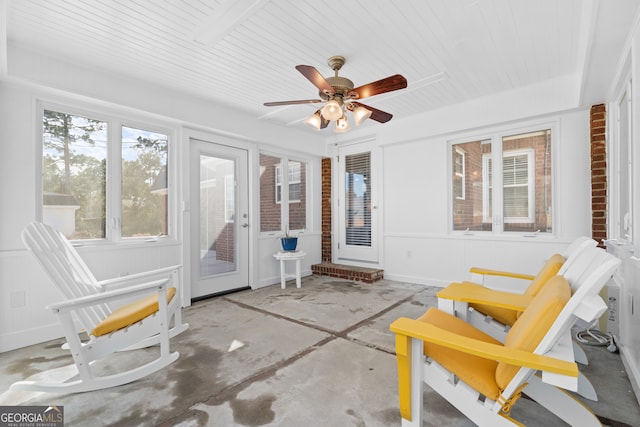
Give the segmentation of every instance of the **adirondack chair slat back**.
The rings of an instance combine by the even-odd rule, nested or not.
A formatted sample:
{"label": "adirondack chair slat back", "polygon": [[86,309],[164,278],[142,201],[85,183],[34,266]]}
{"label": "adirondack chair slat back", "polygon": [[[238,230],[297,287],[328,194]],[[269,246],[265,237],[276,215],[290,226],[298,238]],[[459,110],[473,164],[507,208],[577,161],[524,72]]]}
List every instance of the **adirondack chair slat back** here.
{"label": "adirondack chair slat back", "polygon": [[[102,291],[99,284],[73,246],[61,233],[49,226],[38,222],[33,222],[24,229],[22,236],[24,244],[34,253],[35,257],[64,296],[68,299],[97,294]],[[111,311],[106,304],[91,306],[76,312],[82,328],[87,331],[92,331],[94,327],[108,315]]]}
{"label": "adirondack chair slat back", "polygon": [[[590,238],[582,237],[575,240],[562,254],[566,260],[558,273],[566,278],[571,282],[571,278],[577,279],[575,276],[576,272],[583,272],[587,265],[584,261],[584,255],[587,253],[592,253],[592,250],[596,248],[597,242]],[[577,263],[580,265],[575,265]]]}
{"label": "adirondack chair slat back", "polygon": [[585,321],[590,323],[601,315],[606,309],[606,305],[599,295],[601,290],[618,267],[621,261],[616,257],[599,248],[593,248],[594,255],[588,266],[580,278],[576,288],[572,285],[572,296],[558,316],[546,338],[539,345],[535,353],[542,354],[551,349],[561,335],[574,325],[578,319]]}
{"label": "adirondack chair slat back", "polygon": [[593,274],[594,274],[598,266],[598,262],[604,261],[601,256],[602,250],[594,246],[583,250],[582,252],[573,258],[570,266],[562,275],[568,280],[571,286],[572,294],[576,292],[579,287]]}
{"label": "adirondack chair slat back", "polygon": [[[593,253],[590,257],[591,261],[584,272],[579,278],[575,288],[571,283],[572,293],[571,297],[560,312],[545,336],[540,342],[534,351],[535,354],[545,354],[552,349],[565,333],[580,319],[589,323],[596,319],[606,310],[606,305],[599,295],[602,288],[611,277],[620,264],[620,260],[600,248],[592,248]],[[508,397],[515,392],[519,384],[515,381],[507,387],[503,394]],[[527,375],[528,368],[521,368],[517,375],[523,377]]]}

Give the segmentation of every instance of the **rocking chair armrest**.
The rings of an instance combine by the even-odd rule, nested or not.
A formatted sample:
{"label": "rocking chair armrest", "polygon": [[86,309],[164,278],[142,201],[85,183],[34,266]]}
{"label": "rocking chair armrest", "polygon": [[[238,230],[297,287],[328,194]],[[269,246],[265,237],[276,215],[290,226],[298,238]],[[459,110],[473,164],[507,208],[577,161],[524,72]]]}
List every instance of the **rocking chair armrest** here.
{"label": "rocking chair armrest", "polygon": [[506,277],[527,280],[534,280],[536,276],[528,274],[505,271],[495,270],[477,267],[471,267],[469,271],[473,274]]}
{"label": "rocking chair armrest", "polygon": [[399,355],[405,356],[403,348],[408,337],[439,345],[484,358],[495,360],[509,364],[573,377],[578,377],[578,369],[576,363],[512,348],[507,348],[502,345],[489,343],[453,333],[425,322],[407,318],[399,318],[391,324],[390,330],[396,333],[396,350]]}
{"label": "rocking chair armrest", "polygon": [[181,269],[182,265],[173,265],[175,266],[170,266],[152,270],[119,277],[100,281],[98,283],[105,291],[120,288],[120,287],[130,285],[131,282],[134,282],[147,279],[147,278],[159,275],[167,275],[173,271]]}
{"label": "rocking chair armrest", "polygon": [[161,279],[125,288],[112,290],[103,292],[96,294],[84,296],[55,303],[48,305],[46,308],[56,312],[69,312],[81,308],[98,304],[111,302],[120,299],[131,297],[138,297],[164,291],[166,292],[169,280],[167,279]]}
{"label": "rocking chair armrest", "polygon": [[461,283],[453,283],[441,290],[435,295],[439,298],[471,303],[481,304],[510,309],[523,312],[533,299],[533,296],[495,290],[470,282],[463,282]]}

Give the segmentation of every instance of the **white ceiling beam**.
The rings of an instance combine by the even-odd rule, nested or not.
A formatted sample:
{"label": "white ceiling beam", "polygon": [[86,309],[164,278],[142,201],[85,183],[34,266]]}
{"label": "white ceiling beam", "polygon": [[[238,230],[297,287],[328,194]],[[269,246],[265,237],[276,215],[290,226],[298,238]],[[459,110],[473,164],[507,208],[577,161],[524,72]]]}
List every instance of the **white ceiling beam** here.
{"label": "white ceiling beam", "polygon": [[196,31],[192,37],[194,41],[210,46],[213,46],[223,39],[225,35],[230,32],[254,13],[262,8],[269,0],[228,0],[221,8],[220,13],[213,16],[209,19]]}

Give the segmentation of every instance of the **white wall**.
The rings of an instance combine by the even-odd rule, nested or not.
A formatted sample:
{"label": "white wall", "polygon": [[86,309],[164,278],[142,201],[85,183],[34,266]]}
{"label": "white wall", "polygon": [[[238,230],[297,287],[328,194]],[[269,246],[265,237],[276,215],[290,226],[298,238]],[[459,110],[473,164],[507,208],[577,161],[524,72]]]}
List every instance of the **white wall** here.
{"label": "white wall", "polygon": [[[503,125],[502,129],[527,123],[556,124],[555,147],[553,161],[557,168],[553,183],[556,196],[553,207],[557,228],[551,236],[523,237],[522,233],[501,236],[478,233],[473,235],[455,234],[449,232],[448,148],[450,140],[458,138],[459,134],[420,139],[384,146],[384,224],[385,277],[420,283],[446,284],[452,281],[468,278],[468,268],[473,265],[535,273],[546,257],[562,248],[579,235],[590,235],[590,202],[589,117],[586,111],[561,114],[516,124]],[[485,127],[466,133],[470,136],[491,134],[494,129]]]}
{"label": "white wall", "polygon": [[[382,147],[384,182],[381,186],[383,216],[382,241],[384,249],[382,263],[387,278],[423,283],[441,284],[467,277],[467,269],[471,264],[533,272],[550,252],[559,250],[580,234],[590,235],[590,211],[588,115],[586,111],[563,112],[578,106],[577,88],[565,84],[569,79],[558,79],[516,91],[494,95],[462,105],[406,119],[397,119],[383,126],[363,126],[345,138],[372,140],[371,144]],[[300,141],[305,141],[305,155],[312,159],[312,184],[315,191],[311,229],[299,242],[309,254],[303,263],[303,271],[308,274],[312,264],[320,261],[320,155],[333,153],[327,144],[334,136],[324,141],[314,134],[276,127],[260,121],[246,127],[246,117],[240,112],[221,109],[202,100],[110,75],[106,72],[79,67],[10,46],[9,55],[9,79],[0,84],[0,186],[0,278],[0,352],[60,335],[56,321],[42,307],[58,298],[30,256],[22,249],[19,234],[24,225],[36,217],[36,130],[35,112],[37,99],[44,99],[60,103],[70,102],[150,118],[181,130],[187,128],[222,135],[252,147],[254,154],[262,147],[285,153],[300,149]],[[447,230],[447,141],[473,132],[488,132],[496,126],[514,126],[537,121],[558,123],[559,138],[554,156],[560,166],[554,182],[557,194],[554,214],[559,220],[553,237],[531,239],[485,236],[453,236]],[[112,248],[81,248],[82,255],[100,278],[176,263],[186,264],[181,258],[183,239],[178,226],[177,241],[154,247],[154,256],[148,257],[148,247],[131,247],[122,252]],[[272,256],[277,246],[276,236],[260,236],[254,232],[252,287],[276,283],[279,278],[278,266]]]}
{"label": "white wall", "polygon": [[[9,73],[0,84],[0,352],[59,337],[61,333],[58,321],[43,307],[61,299],[36,262],[25,249],[20,239],[20,232],[28,222],[35,220],[39,202],[37,168],[39,162],[36,112],[38,100],[81,107],[85,109],[160,124],[175,131],[177,170],[176,201],[171,208],[176,219],[174,238],[151,244],[114,245],[110,244],[79,248],[80,253],[99,280],[174,264],[189,265],[183,258],[183,240],[182,213],[178,207],[185,196],[179,178],[185,174],[180,159],[187,157],[188,147],[181,138],[190,128],[247,146],[255,156],[262,148],[309,159],[311,167],[311,184],[317,196],[312,205],[310,230],[301,238],[300,244],[308,254],[303,264],[303,272],[310,275],[310,265],[320,261],[320,160],[326,146],[318,135],[274,126],[267,122],[253,121],[249,127],[243,112],[224,109],[193,96],[188,96],[165,89],[111,75],[105,71],[85,68],[9,45]],[[250,284],[253,288],[279,282],[278,262],[272,257],[277,239],[258,238],[257,229],[252,238]],[[257,197],[253,197],[252,213],[258,223]],[[258,178],[250,182],[250,194],[257,194]],[[305,153],[298,152],[303,141]]]}
{"label": "white wall", "polygon": [[[438,285],[469,278],[468,269],[472,265],[534,273],[551,253],[559,251],[580,235],[591,236],[591,213],[589,111],[580,108],[579,90],[569,76],[494,95],[404,119],[396,118],[383,126],[363,126],[340,138],[336,148],[361,141],[371,147],[383,147],[383,181],[378,190],[382,195],[383,223],[383,259],[379,265],[385,269],[385,278]],[[555,175],[553,183],[555,195],[553,209],[556,227],[552,235],[528,238],[515,234],[499,236],[476,233],[472,236],[450,233],[448,227],[448,141],[485,136],[501,130],[553,125]]]}
{"label": "white wall", "polygon": [[[382,194],[383,224],[383,258],[381,265],[385,270],[385,277],[419,283],[445,284],[451,281],[467,278],[469,266],[474,265],[534,272],[550,253],[561,249],[579,235],[590,235],[590,179],[588,111],[580,107],[580,90],[572,74],[532,85],[486,96],[468,102],[405,118],[395,118],[383,126],[373,126],[369,123],[338,138],[336,152],[344,145],[362,141],[369,145],[382,147],[384,182],[378,190]],[[554,180],[555,194],[554,215],[557,220],[553,236],[530,238],[485,235],[465,236],[450,233],[448,229],[448,141],[490,134],[495,131],[538,124],[552,124],[556,127],[554,161],[558,167]]]}

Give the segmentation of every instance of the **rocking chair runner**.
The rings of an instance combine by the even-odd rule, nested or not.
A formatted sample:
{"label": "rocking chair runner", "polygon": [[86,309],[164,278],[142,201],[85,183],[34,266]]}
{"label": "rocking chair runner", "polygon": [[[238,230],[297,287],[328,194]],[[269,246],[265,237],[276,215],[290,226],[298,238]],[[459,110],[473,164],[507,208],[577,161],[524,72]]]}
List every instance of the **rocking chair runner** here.
{"label": "rocking chair runner", "polygon": [[459,318],[434,308],[417,320],[401,318],[391,324],[391,330],[396,333],[396,347],[402,426],[422,426],[423,398],[423,381],[479,426],[507,426],[522,425],[508,415],[521,391],[572,426],[601,426],[599,420],[585,406],[557,387],[576,390],[578,373],[572,350],[570,328],[580,319],[589,323],[606,311],[606,305],[598,295],[601,289],[620,263],[618,259],[601,250],[592,265],[587,278],[573,294],[566,279],[561,276],[554,277],[531,301],[509,331],[503,344]]}
{"label": "rocking chair runner", "polygon": [[[169,339],[187,329],[189,324],[182,323],[180,289],[175,289],[178,285],[180,265],[98,282],[72,245],[63,235],[49,226],[38,222],[33,222],[25,228],[22,235],[24,243],[33,253],[50,278],[68,300],[48,306],[59,318],[64,330],[66,342],[62,347],[70,350],[78,372],[79,379],[66,382],[47,382],[19,381],[10,386],[12,390],[25,390],[72,393],[89,391],[117,386],[135,381],[161,369],[179,358],[179,352],[170,352]],[[148,347],[160,343],[160,355],[155,360],[127,371],[111,375],[97,376],[92,367],[92,363],[117,351]],[[110,304],[128,302],[133,298],[137,299],[112,311]],[[88,334],[88,340],[83,342],[78,334],[82,331]]]}

